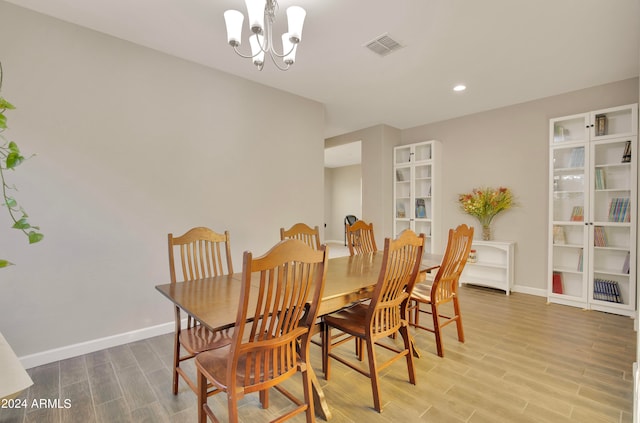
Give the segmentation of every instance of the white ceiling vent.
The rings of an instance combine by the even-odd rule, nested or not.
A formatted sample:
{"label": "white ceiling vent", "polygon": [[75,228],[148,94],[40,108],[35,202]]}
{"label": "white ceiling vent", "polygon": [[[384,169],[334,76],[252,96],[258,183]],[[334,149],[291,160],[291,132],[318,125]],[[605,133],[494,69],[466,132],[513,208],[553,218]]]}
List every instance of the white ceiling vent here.
{"label": "white ceiling vent", "polygon": [[380,56],[385,56],[393,52],[402,48],[403,46],[395,40],[391,38],[388,34],[382,34],[373,40],[365,44],[366,48]]}

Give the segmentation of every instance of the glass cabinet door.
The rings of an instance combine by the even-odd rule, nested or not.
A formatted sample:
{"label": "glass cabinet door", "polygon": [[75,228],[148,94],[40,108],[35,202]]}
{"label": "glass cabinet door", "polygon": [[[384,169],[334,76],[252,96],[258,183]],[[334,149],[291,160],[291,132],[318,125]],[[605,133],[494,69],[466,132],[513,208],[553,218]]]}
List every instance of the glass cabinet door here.
{"label": "glass cabinet door", "polygon": [[631,105],[621,106],[592,112],[590,118],[590,134],[592,140],[597,140],[631,136],[631,135],[636,134],[638,125],[637,114],[637,108],[635,104]]}
{"label": "glass cabinet door", "polygon": [[396,147],[394,150],[394,165],[396,166],[401,165],[408,164],[412,162],[413,153],[410,145],[405,147]]}
{"label": "glass cabinet door", "polygon": [[591,213],[593,224],[592,260],[593,272],[590,278],[590,299],[605,304],[618,304],[625,305],[634,304],[631,296],[635,296],[635,290],[630,275],[635,273],[635,260],[631,256],[632,231],[635,232],[635,225],[630,216],[636,216],[634,198],[632,194],[636,189],[635,169],[636,163],[633,150],[636,142],[635,137],[604,140],[592,143],[591,152],[593,167],[592,196],[593,200]]}
{"label": "glass cabinet door", "polygon": [[587,295],[585,288],[586,277],[588,270],[584,267],[585,255],[589,253],[583,249],[588,239],[587,211],[588,197],[588,174],[585,167],[588,152],[583,145],[575,145],[564,147],[554,147],[552,151],[552,161],[551,165],[553,170],[551,205],[552,234],[553,244],[550,258],[552,262],[552,294],[573,297],[580,300],[586,301]]}
{"label": "glass cabinet door", "polygon": [[551,120],[550,131],[550,139],[552,145],[566,143],[582,143],[588,141],[590,123],[589,125],[589,114],[580,114],[578,115],[561,118]]}

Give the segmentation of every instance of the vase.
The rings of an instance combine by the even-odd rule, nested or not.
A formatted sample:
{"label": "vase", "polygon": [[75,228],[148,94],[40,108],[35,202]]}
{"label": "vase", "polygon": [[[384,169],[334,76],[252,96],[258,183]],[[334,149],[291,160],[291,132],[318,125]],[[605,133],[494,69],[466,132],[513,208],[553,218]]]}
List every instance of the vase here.
{"label": "vase", "polygon": [[482,240],[486,241],[490,241],[491,239],[491,226],[489,225],[483,225],[482,228]]}

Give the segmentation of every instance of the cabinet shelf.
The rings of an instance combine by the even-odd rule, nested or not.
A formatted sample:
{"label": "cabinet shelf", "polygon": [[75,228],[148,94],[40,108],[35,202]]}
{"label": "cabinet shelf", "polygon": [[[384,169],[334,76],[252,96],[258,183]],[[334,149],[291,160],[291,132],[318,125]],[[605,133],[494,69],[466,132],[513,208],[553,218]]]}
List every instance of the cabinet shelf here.
{"label": "cabinet shelf", "polygon": [[555,168],[553,169],[555,173],[584,173],[585,168],[583,167],[563,167],[561,168]]}
{"label": "cabinet shelf", "polygon": [[576,269],[575,268],[563,267],[554,267],[553,270],[555,272],[569,273],[576,274],[580,274],[580,275],[584,274],[584,272]]}

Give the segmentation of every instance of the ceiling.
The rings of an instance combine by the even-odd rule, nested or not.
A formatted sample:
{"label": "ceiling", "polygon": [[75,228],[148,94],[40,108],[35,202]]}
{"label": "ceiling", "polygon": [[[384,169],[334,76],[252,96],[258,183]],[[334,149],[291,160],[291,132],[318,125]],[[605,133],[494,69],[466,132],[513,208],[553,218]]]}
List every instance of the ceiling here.
{"label": "ceiling", "polygon": [[[307,16],[295,66],[289,72],[280,72],[268,61],[261,73],[247,60],[239,58],[227,43],[223,12],[230,7],[246,12],[243,0],[7,0],[12,3],[147,47],[320,102],[325,106],[325,136],[329,137],[380,124],[386,124],[402,129],[637,76],[640,60],[640,0],[396,0],[280,0],[280,12],[276,24],[277,34],[284,32],[284,9],[293,4],[306,8]],[[385,32],[403,45],[402,49],[380,58],[362,46]],[[452,92],[452,87],[462,82],[469,88],[463,93]],[[242,48],[249,48],[245,37]]]}

